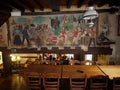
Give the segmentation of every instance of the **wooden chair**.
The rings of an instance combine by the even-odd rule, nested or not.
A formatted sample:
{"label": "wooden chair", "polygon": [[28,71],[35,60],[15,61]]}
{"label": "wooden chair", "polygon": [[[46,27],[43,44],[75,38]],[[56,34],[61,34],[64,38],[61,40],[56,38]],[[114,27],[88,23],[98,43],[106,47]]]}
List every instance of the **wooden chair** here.
{"label": "wooden chair", "polygon": [[113,80],[113,90],[120,90],[120,77],[114,77]]}
{"label": "wooden chair", "polygon": [[109,80],[108,76],[101,75],[97,75],[95,76],[91,76],[90,79],[90,90],[107,90],[108,88],[108,80]]}
{"label": "wooden chair", "polygon": [[70,90],[85,90],[86,89],[87,81],[87,75],[84,73],[74,73],[76,74],[71,74],[70,77]]}
{"label": "wooden chair", "polygon": [[56,73],[44,73],[43,76],[43,82],[44,90],[59,90],[60,80],[60,75]]}
{"label": "wooden chair", "polygon": [[41,90],[41,74],[36,72],[27,72],[25,75],[26,85],[27,83],[27,89],[30,90]]}

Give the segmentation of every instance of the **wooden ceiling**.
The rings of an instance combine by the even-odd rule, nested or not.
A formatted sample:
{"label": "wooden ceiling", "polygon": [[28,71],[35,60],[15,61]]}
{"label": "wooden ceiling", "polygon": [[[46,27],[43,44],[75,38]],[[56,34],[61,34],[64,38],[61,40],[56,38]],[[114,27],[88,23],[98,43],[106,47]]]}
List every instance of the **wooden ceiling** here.
{"label": "wooden ceiling", "polygon": [[34,12],[35,9],[40,9],[38,10],[42,11],[47,8],[53,9],[51,10],[54,11],[58,11],[60,10],[60,6],[66,6],[66,8],[70,8],[73,4],[74,5],[78,8],[79,8],[83,5],[89,6],[90,5],[94,5],[94,4],[98,6],[99,7],[104,6],[102,5],[108,4],[110,6],[120,6],[120,1],[118,0],[0,0],[0,13],[5,13],[10,12],[14,9],[17,9],[23,12],[26,10],[24,9],[30,10],[28,11]]}
{"label": "wooden ceiling", "polygon": [[14,10],[18,10],[22,12],[25,12],[25,10],[29,10],[31,12],[35,12],[35,9],[39,9],[40,11],[44,11],[46,9],[50,9],[54,12],[60,12],[60,6],[65,6],[68,10],[72,5],[73,7],[73,5],[77,7],[75,8],[79,8],[83,6],[84,5],[88,6],[93,5],[98,5],[96,6],[101,7],[107,4],[111,7],[116,6],[114,7],[119,7],[120,5],[120,0],[0,0],[0,25],[10,17],[10,12]]}

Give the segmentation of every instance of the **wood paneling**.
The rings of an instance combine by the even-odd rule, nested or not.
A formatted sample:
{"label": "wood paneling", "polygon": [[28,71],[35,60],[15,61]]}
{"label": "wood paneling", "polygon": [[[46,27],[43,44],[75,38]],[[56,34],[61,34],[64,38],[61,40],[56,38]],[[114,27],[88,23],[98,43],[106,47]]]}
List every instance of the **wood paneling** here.
{"label": "wood paneling", "polygon": [[64,54],[100,54],[111,55],[112,53],[112,48],[108,47],[89,47],[88,51],[84,51],[79,47],[74,48],[76,49],[72,49],[69,47],[64,47],[64,49],[59,49],[59,47],[54,47],[51,49],[50,50],[46,47],[42,47],[40,48],[42,49],[38,50],[35,48],[30,49],[24,48],[20,49],[16,49],[14,53],[49,53]]}

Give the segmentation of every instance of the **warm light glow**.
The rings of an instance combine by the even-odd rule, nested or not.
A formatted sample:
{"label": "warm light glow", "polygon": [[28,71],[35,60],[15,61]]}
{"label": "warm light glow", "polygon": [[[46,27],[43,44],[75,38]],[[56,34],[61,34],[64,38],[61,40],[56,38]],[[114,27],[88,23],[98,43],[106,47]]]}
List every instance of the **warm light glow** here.
{"label": "warm light glow", "polygon": [[19,60],[21,59],[20,56],[16,56],[16,59]]}
{"label": "warm light glow", "polygon": [[85,55],[85,60],[89,62],[86,62],[86,65],[92,65],[92,63],[90,63],[92,60],[92,54],[89,54]]}
{"label": "warm light glow", "polygon": [[15,55],[11,54],[10,53],[11,61],[15,62],[13,61],[19,61],[21,59],[20,56]]}
{"label": "warm light glow", "polygon": [[3,64],[2,57],[2,52],[0,50],[0,64]]}
{"label": "warm light glow", "polygon": [[12,62],[16,61],[16,56],[12,55],[10,55],[11,57],[11,61],[14,61]]}

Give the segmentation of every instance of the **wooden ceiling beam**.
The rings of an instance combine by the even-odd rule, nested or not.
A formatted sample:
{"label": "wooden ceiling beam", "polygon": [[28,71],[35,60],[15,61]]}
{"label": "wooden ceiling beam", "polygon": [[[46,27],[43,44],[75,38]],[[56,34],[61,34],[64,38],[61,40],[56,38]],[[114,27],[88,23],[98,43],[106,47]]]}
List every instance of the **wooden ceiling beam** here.
{"label": "wooden ceiling beam", "polygon": [[26,9],[31,10],[29,11],[34,12],[34,9],[27,5],[21,0],[18,0],[14,3],[18,3],[18,4]]}
{"label": "wooden ceiling beam", "polygon": [[4,4],[0,4],[0,10],[4,11],[5,12],[11,12],[12,10],[13,9],[7,6],[2,5]]}
{"label": "wooden ceiling beam", "polygon": [[[53,12],[32,12],[34,13],[28,12],[22,12],[22,15],[26,16],[33,15],[51,15],[64,14],[72,14],[83,13],[87,10],[78,10],[80,11],[76,10],[78,11],[67,11]],[[99,13],[109,12],[108,13],[112,10],[110,9],[97,9],[95,10]]]}
{"label": "wooden ceiling beam", "polygon": [[50,5],[53,12],[55,12],[58,11],[56,12],[60,11],[59,0],[50,0]]}
{"label": "wooden ceiling beam", "polygon": [[102,1],[100,0],[93,0],[94,3],[97,4]]}
{"label": "wooden ceiling beam", "polygon": [[70,8],[73,2],[73,0],[67,0],[67,8]]}
{"label": "wooden ceiling beam", "polygon": [[94,4],[94,0],[89,0],[88,5],[89,6],[93,6]]}
{"label": "wooden ceiling beam", "polygon": [[8,15],[9,17],[10,14],[11,13],[4,10],[1,10],[0,8],[0,14],[4,16]]}
{"label": "wooden ceiling beam", "polygon": [[110,1],[108,0],[103,0],[100,2],[98,2],[97,6],[100,7],[101,7],[108,3]]}
{"label": "wooden ceiling beam", "polygon": [[5,4],[11,7],[13,7],[21,11],[22,11],[26,10],[22,7],[18,5],[11,0],[4,0]]}
{"label": "wooden ceiling beam", "polygon": [[0,8],[4,7],[2,8],[8,8],[12,10],[13,8],[13,6],[9,4],[4,1],[1,1],[0,4]]}
{"label": "wooden ceiling beam", "polygon": [[120,1],[118,0],[110,0],[109,3],[110,8],[112,6],[120,6]]}
{"label": "wooden ceiling beam", "polygon": [[39,9],[43,11],[44,9],[41,3],[36,1],[37,0],[31,0],[31,2],[35,4]]}
{"label": "wooden ceiling beam", "polygon": [[78,9],[79,8],[84,4],[82,3],[86,0],[79,0],[78,4],[77,5]]}

